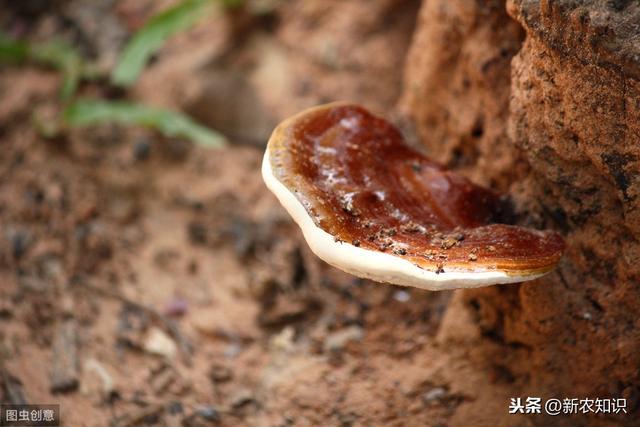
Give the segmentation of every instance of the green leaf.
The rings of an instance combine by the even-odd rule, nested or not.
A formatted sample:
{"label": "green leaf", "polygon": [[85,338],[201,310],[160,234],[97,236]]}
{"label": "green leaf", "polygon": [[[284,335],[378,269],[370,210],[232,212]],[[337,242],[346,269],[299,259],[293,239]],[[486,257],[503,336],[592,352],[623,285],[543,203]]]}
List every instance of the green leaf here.
{"label": "green leaf", "polygon": [[12,63],[21,62],[27,59],[29,51],[28,45],[24,42],[13,40],[0,32],[0,62],[5,63]]}
{"label": "green leaf", "polygon": [[177,33],[193,26],[199,19],[205,15],[213,4],[212,0],[183,0],[181,3],[156,15],[137,32],[125,47],[111,77],[112,83],[121,86],[130,86],[135,82],[151,56],[161,47],[165,40]]}
{"label": "green leaf", "polygon": [[65,121],[72,127],[82,127],[105,123],[115,123],[128,126],[141,126],[154,129],[169,137],[182,137],[188,139],[197,144],[209,147],[220,147],[226,144],[226,138],[220,134],[195,122],[187,116],[179,113],[132,103],[117,101],[111,102],[85,99],[76,101],[68,106],[64,113]]}
{"label": "green leaf", "polygon": [[81,77],[83,73],[84,63],[82,57],[69,45],[61,41],[55,40],[42,44],[36,44],[31,46],[30,51],[30,58],[35,61],[55,68],[62,72],[63,80],[61,91],[61,97],[66,100],[70,98],[75,92],[78,86]]}
{"label": "green leaf", "polygon": [[85,74],[85,70],[89,69],[78,52],[74,50],[71,46],[59,40],[54,40],[49,42],[30,44],[26,42],[18,40],[13,40],[0,33],[0,62],[9,63],[17,63],[27,61],[53,68],[61,72],[63,77],[61,92],[62,99],[67,99],[75,93],[81,77]]}

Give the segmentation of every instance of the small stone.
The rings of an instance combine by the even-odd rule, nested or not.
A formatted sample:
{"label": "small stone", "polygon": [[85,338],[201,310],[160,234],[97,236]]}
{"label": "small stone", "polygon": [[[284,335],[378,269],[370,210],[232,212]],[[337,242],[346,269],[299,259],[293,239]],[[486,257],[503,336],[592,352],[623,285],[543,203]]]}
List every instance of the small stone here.
{"label": "small stone", "polygon": [[168,359],[174,359],[177,352],[177,347],[174,341],[164,332],[160,329],[155,327],[150,330],[144,343],[143,347],[146,352],[164,357]]}
{"label": "small stone", "polygon": [[133,150],[133,156],[136,161],[143,161],[148,159],[150,155],[151,151],[151,147],[150,143],[146,140],[140,140],[135,143]]}
{"label": "small stone", "polygon": [[76,325],[74,319],[66,319],[57,326],[53,343],[53,354],[51,380],[51,393],[63,393],[76,390],[79,384],[78,338]]}
{"label": "small stone", "polygon": [[394,293],[393,297],[396,301],[404,303],[407,302],[411,299],[411,296],[408,291],[400,290],[395,292]]}
{"label": "small stone", "polygon": [[471,261],[476,261],[478,258],[476,254],[472,253],[470,255],[469,253],[468,259]]}
{"label": "small stone", "polygon": [[270,340],[269,344],[270,350],[274,353],[285,353],[289,352],[293,349],[294,345],[295,330],[292,326],[287,326],[279,333],[273,336]]}
{"label": "small stone", "polygon": [[218,411],[215,407],[208,405],[205,405],[197,407],[194,413],[205,420],[213,422],[220,422],[220,415]]}
{"label": "small stone", "polygon": [[325,352],[335,352],[340,351],[351,341],[360,341],[363,336],[363,329],[358,326],[354,325],[329,334],[326,338],[325,337],[323,348]]}
{"label": "small stone", "polygon": [[81,391],[87,395],[97,394],[99,397],[96,401],[106,402],[117,396],[114,380],[105,367],[97,360],[93,358],[90,358],[85,361],[83,371]]}
{"label": "small stone", "polygon": [[440,387],[436,387],[423,394],[423,400],[426,404],[427,403],[435,401],[440,400],[446,395],[446,391],[444,388]]}

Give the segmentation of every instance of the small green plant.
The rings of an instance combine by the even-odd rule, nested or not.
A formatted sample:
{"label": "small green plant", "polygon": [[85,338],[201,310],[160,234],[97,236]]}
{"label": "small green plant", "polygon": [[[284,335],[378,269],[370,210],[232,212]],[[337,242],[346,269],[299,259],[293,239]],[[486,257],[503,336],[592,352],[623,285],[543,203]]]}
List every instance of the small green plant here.
{"label": "small green plant", "polygon": [[112,83],[121,86],[130,86],[135,82],[150,58],[164,43],[170,36],[190,28],[209,12],[213,5],[212,0],[186,0],[153,17],[138,31],[124,48],[118,63],[111,76]]}
{"label": "small green plant", "polygon": [[21,41],[12,40],[5,35],[0,34],[0,62],[7,63],[20,63],[31,62],[35,64],[53,68],[61,72],[63,79],[61,90],[61,97],[65,100],[69,99],[75,92],[81,78],[94,78],[97,74],[95,68],[86,63],[78,52],[67,44],[59,40],[55,40],[44,43],[37,43],[31,44]]}
{"label": "small green plant", "polygon": [[[220,147],[226,143],[226,138],[217,132],[197,123],[182,113],[156,108],[133,102],[95,99],[72,100],[81,81],[105,77],[98,72],[97,68],[84,59],[73,47],[59,40],[54,40],[44,43],[30,43],[20,40],[13,40],[0,33],[0,63],[18,64],[29,63],[54,68],[62,74],[61,97],[65,104],[63,115],[63,124],[73,127],[81,127],[109,123],[114,123],[126,126],[140,126],[153,129],[166,136],[174,136],[183,137],[197,144],[209,147]],[[178,33],[189,29],[203,17],[215,9],[216,3],[225,7],[234,7],[240,5],[243,0],[183,0],[176,5],[152,17],[131,39],[125,46],[117,64],[110,74],[111,83],[118,86],[129,87],[135,83],[152,55],[158,50],[167,39]],[[38,129],[48,129],[42,134],[50,136],[61,128],[60,123],[45,123],[35,116],[34,123]]]}
{"label": "small green plant", "polygon": [[125,47],[116,67],[113,71],[111,77],[112,83],[119,86],[130,86],[135,82],[151,57],[164,43],[167,39],[176,34],[190,28],[205,16],[213,11],[215,6],[219,4],[226,8],[238,7],[243,0],[184,0],[178,4],[152,17],[134,36]]}
{"label": "small green plant", "polygon": [[225,144],[225,138],[220,134],[196,123],[187,116],[180,113],[150,107],[143,105],[120,101],[109,101],[83,99],[74,102],[67,107],[64,112],[64,118],[66,123],[74,127],[83,127],[108,122],[124,125],[133,125],[152,128],[169,137],[183,137],[206,147],[219,147]]}

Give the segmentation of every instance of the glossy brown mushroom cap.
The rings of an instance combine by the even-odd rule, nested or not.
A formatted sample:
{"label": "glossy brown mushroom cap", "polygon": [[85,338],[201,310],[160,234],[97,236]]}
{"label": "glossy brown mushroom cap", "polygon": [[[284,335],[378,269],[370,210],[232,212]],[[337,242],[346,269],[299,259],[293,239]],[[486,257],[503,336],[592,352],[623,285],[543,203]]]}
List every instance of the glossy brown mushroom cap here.
{"label": "glossy brown mushroom cap", "polygon": [[[558,262],[564,249],[563,239],[556,233],[497,223],[504,214],[505,204],[498,195],[439,165],[407,145],[399,131],[388,122],[355,105],[331,104],[306,111],[282,123],[274,132],[268,144],[263,172],[266,182],[300,225],[312,249],[329,263],[359,276],[399,284],[434,289],[477,286],[526,280],[537,277],[551,270]],[[320,229],[333,239],[333,250],[324,236],[309,227]],[[360,257],[369,257],[368,261],[358,262]],[[304,220],[300,206],[310,221]],[[390,274],[383,270],[388,262]]]}

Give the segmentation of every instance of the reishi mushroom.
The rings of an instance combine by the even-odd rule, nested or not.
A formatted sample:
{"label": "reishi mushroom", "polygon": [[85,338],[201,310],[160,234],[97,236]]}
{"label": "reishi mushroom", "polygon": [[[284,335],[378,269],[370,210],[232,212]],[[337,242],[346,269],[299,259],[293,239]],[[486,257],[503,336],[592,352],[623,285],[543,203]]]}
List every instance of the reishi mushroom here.
{"label": "reishi mushroom", "polygon": [[448,170],[407,145],[401,134],[393,125],[358,106],[345,103],[333,103],[306,110],[282,122],[274,131],[268,143],[262,165],[262,172],[265,183],[300,227],[312,251],[327,263],[356,276],[377,281],[432,290],[476,287],[533,280],[549,272],[558,264],[564,249],[564,240],[556,232],[536,230],[498,222],[505,211],[505,201],[493,191],[474,184],[464,177]]}

